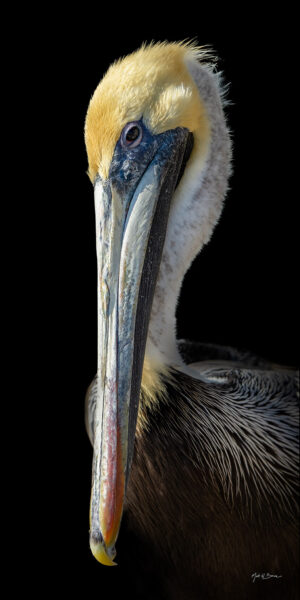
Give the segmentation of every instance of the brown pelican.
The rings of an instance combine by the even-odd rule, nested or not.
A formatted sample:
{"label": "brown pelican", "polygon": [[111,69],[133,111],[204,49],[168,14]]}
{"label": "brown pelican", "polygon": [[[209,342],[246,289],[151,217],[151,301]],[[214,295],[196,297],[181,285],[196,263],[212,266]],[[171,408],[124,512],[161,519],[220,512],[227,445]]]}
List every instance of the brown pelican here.
{"label": "brown pelican", "polygon": [[141,570],[150,559],[161,582],[154,598],[196,599],[203,598],[294,598],[296,593],[297,535],[297,409],[296,376],[293,370],[273,365],[248,353],[228,348],[177,341],[175,311],[183,278],[193,259],[208,241],[221,212],[230,174],[231,141],[223,110],[224,98],[221,79],[207,50],[190,43],[158,43],[144,46],[111,66],[96,89],[88,107],[85,130],[90,178],[94,185],[98,276],[98,372],[89,388],[86,401],[86,426],[94,450],[90,515],[90,547],[96,559],[105,565],[115,565],[115,547],[123,512],[137,543],[134,559]]}

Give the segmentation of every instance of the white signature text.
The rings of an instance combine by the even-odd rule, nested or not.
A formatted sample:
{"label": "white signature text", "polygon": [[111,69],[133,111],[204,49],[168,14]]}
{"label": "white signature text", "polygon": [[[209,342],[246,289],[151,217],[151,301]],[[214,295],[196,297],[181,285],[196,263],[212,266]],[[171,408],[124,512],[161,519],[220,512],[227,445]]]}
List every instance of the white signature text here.
{"label": "white signature text", "polygon": [[282,578],[282,575],[266,573],[256,573],[256,572],[251,574],[252,581],[254,584],[257,579],[266,580],[273,578],[277,579]]}

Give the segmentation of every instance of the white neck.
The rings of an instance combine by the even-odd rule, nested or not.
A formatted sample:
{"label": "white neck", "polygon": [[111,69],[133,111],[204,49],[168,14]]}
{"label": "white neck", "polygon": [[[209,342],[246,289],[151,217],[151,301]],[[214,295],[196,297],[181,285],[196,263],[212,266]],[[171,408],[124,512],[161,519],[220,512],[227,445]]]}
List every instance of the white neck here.
{"label": "white neck", "polygon": [[176,343],[176,307],[183,279],[192,262],[203,246],[208,242],[220,215],[230,173],[231,143],[222,107],[219,75],[208,68],[200,65],[196,60],[190,60],[187,66],[199,90],[200,96],[205,106],[210,126],[210,141],[205,160],[197,160],[197,156],[187,165],[181,181],[177,188],[172,201],[162,258],[151,312],[145,357],[157,363],[170,364],[181,364],[182,362]]}

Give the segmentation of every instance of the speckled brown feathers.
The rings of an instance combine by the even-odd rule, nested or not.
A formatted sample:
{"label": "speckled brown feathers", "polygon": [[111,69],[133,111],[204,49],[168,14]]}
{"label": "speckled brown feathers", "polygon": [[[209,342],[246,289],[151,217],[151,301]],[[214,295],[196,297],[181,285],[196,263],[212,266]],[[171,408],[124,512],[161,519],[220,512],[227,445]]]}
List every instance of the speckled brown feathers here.
{"label": "speckled brown feathers", "polygon": [[[155,595],[149,597],[183,600],[214,600],[264,598],[295,598],[297,571],[297,418],[297,403],[294,372],[272,371],[266,364],[264,370],[247,366],[253,382],[250,394],[246,367],[227,370],[227,383],[193,380],[186,374],[174,371],[172,381],[166,381],[167,397],[160,405],[160,410],[148,414],[148,431],[136,439],[135,453],[126,501],[127,527],[134,533],[137,552],[135,571],[153,568],[153,581],[158,577]],[[259,439],[259,432],[248,428],[244,413],[230,422],[230,405],[237,415],[240,408],[247,406],[249,419],[256,420],[265,428],[264,446]],[[268,581],[252,581],[252,573],[268,573],[281,576]],[[234,447],[239,448],[243,478],[238,473],[237,459],[234,453]],[[226,441],[228,434],[232,442],[231,453]],[[257,456],[251,456],[251,442]],[[257,464],[250,464],[255,457]],[[260,477],[264,472],[265,481]]]}

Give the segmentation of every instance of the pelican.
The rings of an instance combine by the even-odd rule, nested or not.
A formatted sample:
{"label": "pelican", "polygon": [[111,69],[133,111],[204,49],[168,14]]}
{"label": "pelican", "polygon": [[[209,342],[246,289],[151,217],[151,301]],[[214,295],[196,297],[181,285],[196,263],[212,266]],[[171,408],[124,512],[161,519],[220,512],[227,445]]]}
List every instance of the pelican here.
{"label": "pelican", "polygon": [[296,598],[297,526],[298,409],[295,371],[232,348],[176,340],[176,307],[184,275],[201,248],[208,242],[221,213],[231,171],[231,138],[224,113],[226,98],[222,79],[208,50],[191,42],[147,44],[111,65],[90,99],[85,124],[85,138],[88,160],[88,174],[94,186],[97,261],[98,371],[86,395],[86,426],[93,448],[92,483],[90,510],[90,548],[95,558],[104,565],[115,566],[116,544],[123,513],[139,549],[132,559],[140,571],[151,562],[160,583],[154,598],[177,599]]}

